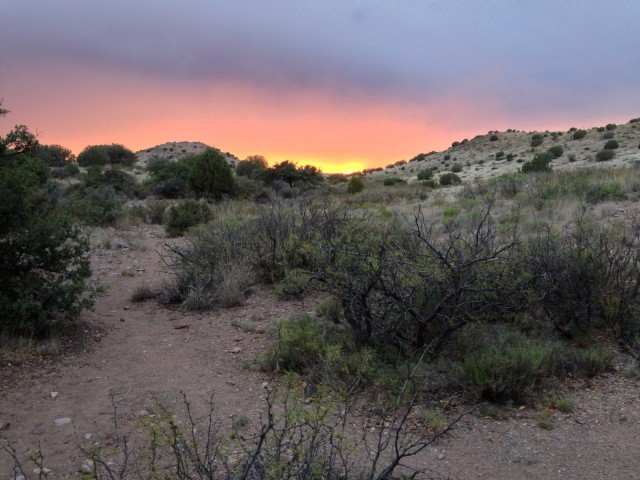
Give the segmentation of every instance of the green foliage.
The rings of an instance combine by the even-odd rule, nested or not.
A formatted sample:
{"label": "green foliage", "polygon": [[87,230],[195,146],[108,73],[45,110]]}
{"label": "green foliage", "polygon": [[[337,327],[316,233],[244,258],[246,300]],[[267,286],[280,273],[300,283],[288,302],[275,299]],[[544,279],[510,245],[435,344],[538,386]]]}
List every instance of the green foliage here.
{"label": "green foliage", "polygon": [[539,133],[537,133],[532,135],[530,145],[535,148],[543,143],[544,139],[543,135]]}
{"label": "green foliage", "polygon": [[434,174],[432,169],[431,168],[427,168],[422,170],[418,173],[417,178],[418,180],[423,181],[432,179]]}
{"label": "green foliage", "polygon": [[185,199],[171,206],[166,210],[164,220],[165,228],[169,236],[175,237],[183,235],[188,229],[202,223],[208,222],[212,217],[212,213],[208,204],[204,201],[198,201],[191,199]]}
{"label": "green foliage", "polygon": [[451,166],[451,172],[455,173],[459,173],[463,171],[463,166],[457,163],[456,163]]}
{"label": "green foliage", "polygon": [[522,164],[521,170],[523,173],[542,172],[550,172],[551,168],[550,164],[552,157],[551,153],[545,152],[543,153],[537,153],[532,160],[526,162]]}
{"label": "green foliage", "polygon": [[347,189],[347,193],[352,194],[358,193],[364,190],[364,184],[361,176],[351,176],[348,182]]}
{"label": "green foliage", "polygon": [[600,162],[610,160],[614,158],[616,154],[615,150],[611,149],[604,149],[599,151],[596,155],[596,160]]}
{"label": "green foliage", "polygon": [[0,226],[0,330],[12,335],[44,335],[53,330],[61,328],[70,320],[77,318],[82,310],[92,305],[94,296],[90,293],[89,280],[91,276],[88,239],[57,206],[55,189],[47,182],[46,167],[42,162],[19,155],[9,158],[0,156],[0,215],[3,220]]}
{"label": "green foliage", "polygon": [[186,196],[192,171],[194,167],[194,161],[195,157],[191,156],[174,161],[162,158],[152,159],[145,169],[150,173],[150,177],[147,183],[154,193],[165,198],[182,198]]}
{"label": "green foliage", "polygon": [[607,141],[604,146],[604,149],[607,150],[613,150],[619,148],[619,144],[617,140],[613,139],[608,141]]}
{"label": "green foliage", "polygon": [[266,158],[260,155],[252,155],[239,162],[236,167],[236,174],[239,176],[243,176],[255,179],[260,179],[264,178],[265,174],[269,167]]}
{"label": "green foliage", "polygon": [[587,135],[587,131],[583,130],[575,130],[573,133],[572,138],[575,140],[579,140],[585,138]]}
{"label": "green foliage", "polygon": [[545,385],[555,372],[554,348],[544,342],[531,338],[520,332],[503,327],[483,326],[469,329],[463,333],[464,340],[458,339],[458,349],[461,360],[456,374],[457,380],[464,390],[472,396],[474,400],[487,400],[495,402],[520,401]]}
{"label": "green foliage", "polygon": [[109,145],[95,145],[86,147],[77,157],[77,161],[80,166],[85,166],[96,165],[101,166],[117,164],[124,165],[132,165],[135,161],[135,155],[132,151],[120,144],[113,144]]}
{"label": "green foliage", "polygon": [[404,184],[407,182],[403,179],[398,177],[390,177],[384,179],[383,184],[385,186],[393,186],[399,184]]}
{"label": "green foliage", "polygon": [[607,131],[611,131],[616,129],[617,127],[617,125],[613,124],[607,124],[605,128]]}
{"label": "green foliage", "polygon": [[499,139],[499,138],[496,134],[490,136],[490,141],[498,141]]}
{"label": "green foliage", "polygon": [[280,181],[285,183],[291,188],[295,186],[306,188],[316,185],[324,180],[322,172],[314,166],[306,165],[298,168],[297,164],[291,161],[286,160],[276,164],[265,173],[267,179],[272,181]]}
{"label": "green foliage", "polygon": [[219,151],[209,148],[193,159],[193,167],[190,173],[189,181],[192,189],[196,195],[203,197],[219,200],[233,192],[235,181],[232,170],[224,156]]}
{"label": "green foliage", "polygon": [[445,186],[454,185],[462,183],[462,181],[460,177],[454,173],[447,173],[440,175],[439,182],[441,186]]}
{"label": "green foliage", "polygon": [[604,133],[603,132],[602,138],[607,140],[615,138],[615,131],[608,131]]}
{"label": "green foliage", "polygon": [[569,399],[558,399],[555,403],[555,407],[561,412],[566,414],[571,413],[575,410],[575,405],[573,401]]}
{"label": "green foliage", "polygon": [[549,153],[554,157],[552,158],[558,158],[562,156],[564,152],[563,146],[559,145],[555,145],[551,147],[546,151]]}
{"label": "green foliage", "polygon": [[39,145],[30,153],[31,156],[40,160],[50,167],[62,167],[74,161],[75,157],[70,150],[59,145]]}

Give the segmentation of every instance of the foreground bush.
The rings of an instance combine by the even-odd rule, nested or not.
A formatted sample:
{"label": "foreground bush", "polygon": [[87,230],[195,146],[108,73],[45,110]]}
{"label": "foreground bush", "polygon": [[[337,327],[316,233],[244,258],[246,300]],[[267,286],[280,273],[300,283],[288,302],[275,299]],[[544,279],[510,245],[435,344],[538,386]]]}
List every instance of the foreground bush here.
{"label": "foreground bush", "polygon": [[211,209],[205,201],[199,201],[188,199],[179,202],[167,208],[164,214],[164,223],[167,234],[172,237],[181,236],[190,228],[202,223],[208,222],[212,217]]}
{"label": "foreground bush", "polygon": [[231,168],[223,154],[209,147],[205,152],[193,158],[193,165],[189,175],[189,179],[190,187],[197,196],[218,200],[232,193],[234,189],[235,179]]}
{"label": "foreground bush", "polygon": [[552,158],[552,154],[547,152],[542,153],[537,153],[532,160],[526,162],[522,165],[521,170],[523,173],[542,172],[550,172],[552,168],[551,169],[550,163]]}
{"label": "foreground bush", "polygon": [[17,156],[11,159],[0,157],[0,216],[3,220],[0,226],[0,331],[12,335],[44,335],[63,328],[69,320],[77,318],[82,310],[91,306],[93,301],[89,280],[91,276],[88,238],[58,207],[56,199],[59,194],[47,178],[47,168],[39,161]]}

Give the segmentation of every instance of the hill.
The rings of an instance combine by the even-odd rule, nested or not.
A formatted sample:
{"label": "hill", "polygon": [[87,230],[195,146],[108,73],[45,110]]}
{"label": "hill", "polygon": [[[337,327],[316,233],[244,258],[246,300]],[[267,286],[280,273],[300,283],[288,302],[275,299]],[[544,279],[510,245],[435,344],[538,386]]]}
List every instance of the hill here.
{"label": "hill", "polygon": [[[172,160],[176,160],[193,155],[198,155],[208,148],[214,148],[202,142],[195,142],[181,141],[179,142],[168,142],[136,152],[136,162],[139,166],[144,167],[154,158]],[[235,168],[239,158],[228,152],[222,152],[231,166]]]}
{"label": "hill", "polygon": [[[453,169],[462,180],[493,177],[505,173],[518,171],[523,163],[533,158],[535,154],[559,146],[562,153],[552,161],[552,167],[558,170],[580,168],[590,166],[619,166],[640,160],[640,119],[634,119],[623,125],[610,125],[581,130],[573,128],[566,132],[552,131],[539,132],[535,131],[527,132],[514,130],[500,131],[490,131],[486,134],[454,142],[450,148],[441,152],[422,153],[407,161],[400,161],[383,168],[371,169],[366,172],[371,176],[392,175],[405,179],[410,183],[417,180],[418,173],[427,168],[434,169],[436,182],[441,174],[449,172]],[[618,143],[614,158],[606,161],[597,161],[597,155],[612,139]],[[582,134],[577,132],[584,132],[584,137],[580,138]]]}

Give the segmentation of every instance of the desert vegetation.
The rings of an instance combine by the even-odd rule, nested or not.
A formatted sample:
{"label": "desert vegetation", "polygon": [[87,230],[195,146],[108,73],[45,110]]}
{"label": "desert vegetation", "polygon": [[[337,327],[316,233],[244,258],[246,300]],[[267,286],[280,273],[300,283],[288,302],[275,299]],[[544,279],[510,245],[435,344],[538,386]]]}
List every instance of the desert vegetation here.
{"label": "desert vegetation", "polygon": [[[241,306],[258,286],[267,286],[282,302],[312,298],[319,302],[316,311],[279,319],[270,326],[271,343],[251,366],[265,375],[265,407],[260,418],[236,417],[227,429],[216,416],[213,401],[203,417],[196,415],[185,397],[180,410],[159,404],[154,419],[137,425],[144,439],[135,445],[118,432],[118,398],[111,397],[116,438],[111,444],[83,450],[88,478],[424,478],[437,475],[413,460],[479,405],[537,405],[540,429],[554,429],[550,408],[570,415],[576,405],[555,393],[569,379],[591,379],[608,370],[615,354],[626,359],[630,373],[640,359],[640,230],[634,215],[621,215],[615,201],[634,205],[640,197],[639,166],[631,161],[602,168],[600,162],[617,159],[622,145],[612,137],[603,145],[601,132],[573,129],[568,133],[489,132],[484,138],[454,142],[446,154],[433,152],[368,172],[326,177],[316,168],[285,161],[271,165],[258,154],[233,163],[221,151],[211,148],[173,160],[157,156],[140,169],[128,148],[118,144],[87,147],[76,159],[65,147],[41,145],[25,126],[19,126],[0,139],[2,230],[0,234],[0,327],[3,338],[42,337],[76,328],[102,289],[90,282],[90,228],[109,226],[163,224],[166,236],[159,254],[166,274],[161,285],[140,287],[131,295],[134,302],[152,301],[187,314]],[[597,161],[576,171],[576,143],[598,142]],[[4,447],[17,475],[28,476],[27,462],[9,441]],[[468,171],[485,166],[507,165],[493,177],[469,179]],[[368,431],[362,417],[380,418],[384,428]],[[42,473],[45,463],[40,451],[32,458]],[[619,135],[624,128],[609,124],[603,130]]]}

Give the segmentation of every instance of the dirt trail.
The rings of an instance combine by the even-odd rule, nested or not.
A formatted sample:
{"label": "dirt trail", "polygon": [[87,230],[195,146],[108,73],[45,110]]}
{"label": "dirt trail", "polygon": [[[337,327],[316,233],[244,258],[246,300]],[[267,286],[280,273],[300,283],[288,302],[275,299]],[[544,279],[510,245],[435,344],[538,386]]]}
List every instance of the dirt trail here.
{"label": "dirt trail", "polygon": [[[135,231],[137,249],[119,248],[116,240],[112,249],[95,251],[92,256],[95,279],[109,286],[107,294],[98,299],[95,310],[84,315],[87,326],[87,348],[57,360],[33,366],[0,366],[0,419],[11,423],[0,435],[10,438],[17,450],[23,453],[42,445],[46,464],[57,478],[70,478],[77,474],[83,458],[75,446],[77,441],[86,446],[96,441],[105,442],[113,433],[111,394],[122,400],[117,408],[124,431],[140,415],[145,415],[160,400],[172,405],[183,391],[200,411],[213,391],[218,417],[225,420],[234,415],[253,415],[262,408],[263,382],[267,378],[250,365],[271,341],[267,329],[270,321],[314,309],[313,302],[281,302],[266,289],[258,288],[241,307],[197,314],[178,312],[161,307],[154,302],[131,303],[131,294],[137,285],[159,286],[163,273],[156,251],[163,242],[158,228],[141,227]],[[538,412],[514,409],[504,421],[471,416],[466,418],[457,431],[424,453],[423,461],[437,471],[459,479],[482,478],[514,479],[525,478],[616,478],[640,479],[640,387],[637,381],[625,380],[620,374],[609,374],[595,380],[589,389],[579,388],[567,393],[578,407],[572,415],[553,413],[557,428],[547,431],[536,426]],[[0,480],[12,478],[9,458],[0,451]],[[250,319],[254,328],[250,332],[233,326]],[[56,426],[55,420],[71,419],[69,424]]]}

